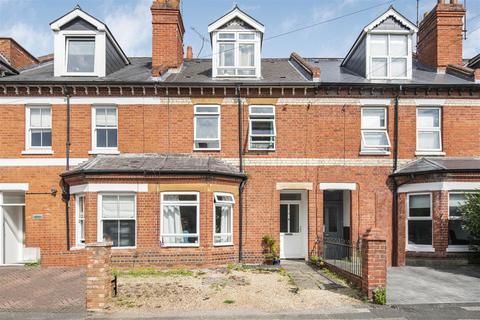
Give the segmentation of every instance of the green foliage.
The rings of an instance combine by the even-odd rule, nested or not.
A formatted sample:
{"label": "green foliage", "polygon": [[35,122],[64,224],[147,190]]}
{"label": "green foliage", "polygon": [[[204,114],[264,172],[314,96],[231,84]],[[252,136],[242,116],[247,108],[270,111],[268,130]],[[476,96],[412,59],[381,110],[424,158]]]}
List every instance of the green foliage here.
{"label": "green foliage", "polygon": [[236,302],[234,300],[226,299],[228,300],[224,300],[223,303],[226,304],[232,304]]}
{"label": "green foliage", "polygon": [[378,288],[376,288],[373,292],[373,299],[374,303],[381,305],[385,305],[386,303],[386,288],[380,287]]}
{"label": "green foliage", "polygon": [[471,235],[475,239],[480,239],[480,191],[477,191],[473,193],[467,193],[466,195],[467,201],[460,209],[463,219],[463,224],[466,229]]}
{"label": "green foliage", "polygon": [[193,276],[195,275],[193,271],[181,268],[177,269],[164,270],[160,270],[153,268],[135,268],[124,271],[114,270],[112,271],[114,275],[124,276],[137,277],[147,277],[154,276],[163,277],[174,276],[172,277],[179,276]]}
{"label": "green foliage", "polygon": [[278,258],[278,250],[277,246],[276,241],[273,237],[269,235],[265,235],[262,239],[262,244],[264,248],[264,255],[266,259],[274,259]]}
{"label": "green foliage", "polygon": [[35,268],[33,267],[38,267],[41,265],[37,262],[27,262],[23,265],[26,267]]}
{"label": "green foliage", "polygon": [[319,256],[315,255],[311,255],[313,256],[310,256],[310,262],[313,264],[317,265],[320,261],[320,260]]}

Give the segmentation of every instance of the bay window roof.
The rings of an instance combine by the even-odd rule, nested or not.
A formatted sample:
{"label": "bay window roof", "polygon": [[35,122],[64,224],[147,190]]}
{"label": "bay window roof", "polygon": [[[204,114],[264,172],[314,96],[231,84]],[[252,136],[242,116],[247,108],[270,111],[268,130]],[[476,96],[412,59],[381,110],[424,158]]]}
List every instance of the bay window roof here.
{"label": "bay window roof", "polygon": [[412,37],[419,30],[416,26],[392,7],[390,7],[387,11],[364,28],[354,44],[343,61],[341,66],[356,74],[371,80],[407,79],[412,79],[413,60],[412,55]]}
{"label": "bay window roof", "polygon": [[228,78],[261,78],[261,51],[263,36],[265,28],[262,24],[241,10],[236,6],[233,10],[209,25],[208,30],[212,40],[212,76],[215,78],[219,77]]}

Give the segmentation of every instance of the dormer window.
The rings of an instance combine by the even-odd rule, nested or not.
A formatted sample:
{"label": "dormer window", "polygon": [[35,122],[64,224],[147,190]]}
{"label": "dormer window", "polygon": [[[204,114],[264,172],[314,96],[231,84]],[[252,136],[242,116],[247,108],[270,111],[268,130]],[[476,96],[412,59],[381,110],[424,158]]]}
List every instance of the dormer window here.
{"label": "dormer window", "polygon": [[221,18],[209,25],[208,31],[211,35],[212,41],[212,77],[228,78],[237,77],[244,78],[248,77],[253,78],[261,78],[261,48],[262,40],[265,29],[263,25],[242,11],[237,7]]}
{"label": "dormer window", "polygon": [[394,34],[370,34],[369,37],[370,50],[369,54],[370,58],[370,68],[369,73],[371,79],[390,79],[407,78],[410,72],[408,66],[410,61],[411,66],[411,53],[409,49],[409,42],[410,38],[408,35]]}
{"label": "dormer window", "polygon": [[68,73],[75,73],[79,72],[84,73],[90,73],[94,72],[95,62],[95,38],[66,38],[67,46],[67,61],[66,61]]}
{"label": "dormer window", "polygon": [[256,76],[255,51],[256,42],[256,33],[245,33],[219,32],[217,38],[217,51],[219,56],[218,60],[217,73],[218,76],[236,76],[240,77],[247,76]]}
{"label": "dormer window", "polygon": [[415,25],[399,13],[391,6],[386,12],[373,21],[363,29],[361,33],[343,61],[341,66],[356,74],[364,77],[369,80],[411,79],[413,62],[412,55],[412,39],[418,29]]}
{"label": "dormer window", "polygon": [[51,28],[54,33],[54,77],[68,76],[81,77],[103,77],[124,67],[130,63],[130,62],[105,24],[90,15],[77,6],[70,12],[51,23]]}

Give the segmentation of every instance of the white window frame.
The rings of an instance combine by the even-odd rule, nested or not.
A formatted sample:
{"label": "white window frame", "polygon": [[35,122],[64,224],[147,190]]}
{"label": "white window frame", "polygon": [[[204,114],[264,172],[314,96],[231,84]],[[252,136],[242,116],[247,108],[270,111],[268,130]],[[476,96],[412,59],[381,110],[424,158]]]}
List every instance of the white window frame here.
{"label": "white window frame", "polygon": [[[85,221],[85,194],[78,194],[76,195],[75,196],[75,206],[76,210],[75,223],[75,243],[77,247],[84,247],[85,245],[85,226],[86,228]],[[83,220],[83,232],[84,230],[83,239],[80,229],[80,221]],[[82,209],[83,211],[83,219],[80,219],[80,210]],[[83,199],[83,209],[80,205],[80,199]]]}
{"label": "white window frame", "polygon": [[[160,207],[160,239],[159,239],[161,247],[200,247],[200,192],[161,192],[160,197],[161,204]],[[190,236],[197,236],[197,243],[164,243],[162,239],[164,237],[185,237],[185,234],[163,234],[164,208],[165,205],[176,205],[180,206],[185,205],[190,206],[195,205],[197,209],[196,214],[197,234],[187,234]],[[164,201],[164,195],[196,195],[196,201]]]}
{"label": "white window frame", "polygon": [[[65,39],[65,46],[66,44],[65,53],[65,66],[66,74],[69,75],[87,75],[85,76],[95,75],[95,62],[96,58],[95,49],[96,43],[95,36],[87,36],[83,37],[75,36],[67,36]],[[83,41],[81,40],[92,42],[94,43],[94,60],[93,71],[91,72],[82,72],[68,71],[69,55],[70,42],[76,42]]]}
{"label": "white window frame", "polygon": [[[194,141],[193,150],[198,151],[217,151],[221,150],[221,105],[194,105]],[[218,125],[218,131],[217,133],[218,139],[201,139],[197,138],[197,120],[203,117],[210,118],[217,117]],[[198,142],[209,141],[218,141],[218,148],[201,148],[196,146],[197,140]],[[202,112],[198,111],[198,107],[213,107],[217,108],[217,112]]]}
{"label": "white window frame", "polygon": [[[82,77],[106,77],[106,33],[104,32],[88,30],[61,30],[59,31],[54,31],[54,75],[57,77],[63,76]],[[76,38],[82,39],[87,38],[92,38],[95,42],[94,72],[68,72],[67,66],[68,60],[68,40]]]}
{"label": "white window frame", "polygon": [[[233,228],[234,224],[233,219],[234,221],[234,209],[235,199],[233,194],[220,192],[214,192],[213,219],[213,242],[214,246],[229,246],[233,245],[233,236],[234,230]],[[230,227],[231,233],[216,233],[216,207],[223,207],[227,205],[230,209],[231,218]],[[232,241],[228,242],[216,242],[214,238],[219,236],[230,236]],[[218,196],[227,196],[233,199],[230,201],[218,201]]]}
{"label": "white window frame", "polygon": [[[26,141],[25,151],[22,152],[22,154],[53,154],[52,147],[53,149],[53,110],[51,105],[27,105],[25,111],[25,143]],[[32,132],[31,123],[31,109],[50,109],[50,127],[35,128],[33,129],[38,129],[42,130],[49,129],[51,133],[51,146],[41,147],[43,146],[31,146],[31,130]]]}
{"label": "white window frame", "polygon": [[[462,220],[464,219],[460,216],[450,216],[450,195],[455,194],[462,194],[462,195],[474,193],[474,191],[449,191],[448,194],[448,207],[447,205],[448,211],[448,221],[450,224],[450,220]],[[447,250],[447,252],[471,252],[472,248],[468,245],[448,245]]]}
{"label": "white window frame", "polygon": [[[412,35],[408,31],[400,30],[372,30],[367,34],[366,45],[366,71],[367,79],[412,79]],[[390,35],[402,35],[407,37],[407,56],[390,56]],[[387,36],[387,45],[388,55],[372,55],[370,51],[371,43],[371,35],[383,35]],[[406,76],[404,77],[399,76],[395,77],[391,75],[391,59],[401,58],[406,60],[407,65]],[[387,59],[387,76],[373,76],[372,67],[372,60],[376,58]]]}
{"label": "white window frame", "polygon": [[[240,29],[233,29],[231,30],[219,30],[212,33],[213,45],[214,51],[212,56],[213,72],[212,77],[228,78],[261,78],[261,32],[253,30],[251,31]],[[234,43],[234,66],[228,67],[224,67],[220,66],[220,45],[226,43]],[[240,66],[239,56],[240,58],[240,44],[250,44],[254,45],[254,65],[250,67]],[[253,75],[241,75],[237,74],[237,71],[243,69],[254,69],[255,71]],[[234,74],[232,75],[219,74],[219,69],[231,69],[235,70]],[[255,39],[239,39],[242,34],[253,34]],[[221,34],[235,34],[234,38],[228,39],[220,39]]]}
{"label": "white window frame", "polygon": [[[91,136],[92,142],[92,150],[88,154],[119,154],[119,148],[118,150],[119,140],[119,128],[118,124],[119,118],[119,110],[118,106],[114,105],[96,105],[92,107],[91,115],[92,114],[91,118],[92,124],[91,123],[92,131],[91,129],[92,138]],[[116,109],[116,127],[105,127],[111,129],[117,129],[117,147],[111,148],[113,147],[97,147],[97,129],[102,129],[103,127],[97,127],[96,122],[96,114],[98,109]]]}
{"label": "white window frame", "polygon": [[[434,234],[433,215],[432,217],[433,209],[433,196],[431,192],[424,192],[420,193],[407,193],[406,218],[406,232],[405,236],[406,242],[406,251],[425,252],[436,252],[433,246],[434,238]],[[433,244],[429,245],[409,244],[409,232],[408,223],[410,220],[415,221],[432,221],[432,243]],[[420,195],[428,195],[430,199],[430,213],[429,217],[410,217],[410,196],[418,196]]]}
{"label": "white window frame", "polygon": [[[249,105],[249,122],[248,145],[248,150],[255,151],[276,151],[277,136],[276,123],[276,107],[273,105]],[[262,122],[273,122],[273,134],[268,135],[264,135],[252,134],[252,124],[257,121]],[[252,137],[269,137],[273,138],[273,148],[256,148],[252,147]],[[257,108],[257,107],[262,108],[271,107],[273,111],[272,113],[260,113],[252,112],[252,109]]]}
{"label": "white window frame", "polygon": [[[438,106],[427,106],[429,107],[421,106],[417,106],[416,109],[416,152],[423,153],[429,153],[442,152],[443,148],[442,133],[442,108]],[[438,110],[439,118],[439,124],[438,128],[432,127],[426,127],[420,128],[418,124],[418,119],[419,115],[418,114],[419,110]],[[419,149],[419,132],[438,132],[439,136],[439,149]]]}
{"label": "white window frame", "polygon": [[[135,246],[118,246],[116,247],[112,246],[112,249],[120,249],[118,250],[127,249],[134,249],[137,247],[138,235],[137,207],[137,197],[135,193],[108,192],[101,192],[103,193],[98,193],[97,198],[97,242],[103,242],[103,220],[112,220],[117,221],[121,220],[130,221],[135,220]],[[134,196],[134,219],[114,219],[110,218],[104,219],[103,216],[103,196]]]}
{"label": "white window frame", "polygon": [[[386,155],[390,154],[389,149],[391,148],[391,144],[388,131],[388,110],[386,106],[365,106],[361,108],[361,153],[368,154],[377,154]],[[368,109],[369,110],[382,110],[384,113],[385,125],[377,128],[373,128],[367,127],[364,123],[364,111]],[[370,146],[366,147],[365,138],[364,134],[369,132],[373,132],[374,133],[378,132],[385,133],[387,139],[388,145],[386,146]]]}

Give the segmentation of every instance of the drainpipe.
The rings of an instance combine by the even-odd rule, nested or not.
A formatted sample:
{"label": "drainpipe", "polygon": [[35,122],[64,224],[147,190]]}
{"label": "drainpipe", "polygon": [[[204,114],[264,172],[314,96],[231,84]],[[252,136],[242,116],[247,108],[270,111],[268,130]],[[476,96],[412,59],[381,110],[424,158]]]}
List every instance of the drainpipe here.
{"label": "drainpipe", "polygon": [[[66,239],[67,251],[70,251],[70,230],[69,207],[70,193],[69,186],[66,182],[64,178],[62,178],[63,199],[65,203],[66,227]],[[70,127],[71,123],[70,122],[71,114],[70,99],[70,95],[65,87],[67,104],[66,127],[66,171],[69,171],[70,167],[70,148],[71,144],[70,139]]]}
{"label": "drainpipe", "polygon": [[[392,194],[392,265],[397,266],[398,264],[398,200],[397,183],[394,177],[393,179]],[[398,148],[399,130],[398,126],[399,118],[399,94],[403,88],[400,85],[399,90],[394,99],[394,137],[393,160],[393,164],[392,173],[396,172],[398,165]]]}
{"label": "drainpipe", "polygon": [[[243,148],[242,144],[243,130],[243,116],[242,111],[241,92],[241,88],[239,84],[236,87],[237,98],[238,118],[238,137],[239,167],[239,171],[243,174]],[[243,193],[246,180],[244,180],[240,183],[239,190],[239,210],[238,208],[239,214],[239,254],[238,259],[240,263],[243,261]]]}

